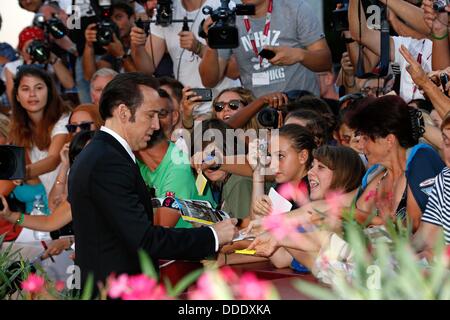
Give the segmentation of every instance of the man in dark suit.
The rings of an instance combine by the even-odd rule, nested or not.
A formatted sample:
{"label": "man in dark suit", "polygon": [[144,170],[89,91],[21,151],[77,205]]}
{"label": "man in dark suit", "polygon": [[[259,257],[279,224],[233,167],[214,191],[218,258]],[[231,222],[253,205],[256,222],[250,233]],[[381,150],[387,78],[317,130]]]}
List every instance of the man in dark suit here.
{"label": "man in dark suit", "polygon": [[95,282],[104,281],[111,273],[120,274],[135,274],[141,272],[137,250],[142,249],[150,255],[154,263],[159,259],[201,259],[217,252],[220,245],[231,241],[236,233],[235,218],[209,227],[190,229],[173,229],[153,226],[152,208],[149,194],[140,174],[133,152],[145,148],[153,132],[159,129],[159,113],[162,104],[157,90],[158,84],[154,78],[138,73],[119,74],[105,87],[100,102],[100,112],[105,124],[78,156],[70,171],[69,180],[68,199],[71,204],[76,245],[76,263],[81,269],[81,280],[83,286],[89,273],[93,274]]}

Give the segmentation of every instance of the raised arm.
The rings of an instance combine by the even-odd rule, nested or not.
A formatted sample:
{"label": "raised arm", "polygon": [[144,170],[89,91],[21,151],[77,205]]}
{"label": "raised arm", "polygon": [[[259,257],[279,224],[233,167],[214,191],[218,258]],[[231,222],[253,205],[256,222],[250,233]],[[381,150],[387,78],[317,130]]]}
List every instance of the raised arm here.
{"label": "raised arm", "polygon": [[131,37],[131,54],[137,70],[151,75],[154,73],[156,68],[159,64],[166,50],[165,40],[161,38],[154,35],[149,35],[147,38],[143,29],[137,27],[133,27],[130,35]]}
{"label": "raised arm", "polygon": [[423,19],[424,13],[422,9],[406,1],[402,0],[380,0],[383,4],[387,4],[389,9],[390,9],[399,17],[404,21],[405,21],[408,26],[412,27],[416,31],[424,35],[429,35],[430,29],[424,21]]}

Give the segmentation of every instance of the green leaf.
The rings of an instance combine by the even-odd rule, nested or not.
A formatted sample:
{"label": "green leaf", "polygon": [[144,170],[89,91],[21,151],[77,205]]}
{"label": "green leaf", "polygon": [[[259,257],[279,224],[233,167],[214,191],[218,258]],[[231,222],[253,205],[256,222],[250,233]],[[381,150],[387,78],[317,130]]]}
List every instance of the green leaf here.
{"label": "green leaf", "polygon": [[146,252],[142,250],[139,250],[138,254],[139,256],[141,267],[142,272],[149,277],[153,279],[158,280],[159,276],[155,269],[151,260]]}
{"label": "green leaf", "polygon": [[183,292],[191,285],[196,282],[199,277],[200,277],[204,270],[205,269],[198,269],[193,271],[186,276],[177,283],[174,289],[174,293],[176,297],[177,296],[179,295]]}
{"label": "green leaf", "polygon": [[81,300],[90,300],[92,297],[93,290],[94,284],[94,277],[92,273],[89,273],[81,296]]}
{"label": "green leaf", "polygon": [[315,284],[301,280],[296,280],[291,284],[298,290],[308,296],[314,299],[327,300],[334,300],[338,299],[338,297],[331,289]]}

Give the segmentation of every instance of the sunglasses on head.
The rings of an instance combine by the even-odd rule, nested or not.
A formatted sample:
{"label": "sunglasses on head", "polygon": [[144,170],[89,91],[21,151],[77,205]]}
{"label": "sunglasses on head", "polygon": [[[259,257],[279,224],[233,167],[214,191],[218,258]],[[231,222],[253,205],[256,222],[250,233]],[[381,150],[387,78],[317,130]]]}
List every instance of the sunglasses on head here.
{"label": "sunglasses on head", "polygon": [[76,132],[77,128],[79,127],[81,131],[89,131],[91,128],[91,124],[92,126],[93,122],[83,122],[85,123],[75,124],[67,124],[66,127],[69,133],[73,133]]}
{"label": "sunglasses on head", "polygon": [[231,110],[237,110],[240,106],[241,103],[244,104],[244,102],[240,100],[232,100],[228,102],[217,102],[214,104],[214,108],[216,112],[220,112],[224,109],[227,104]]}

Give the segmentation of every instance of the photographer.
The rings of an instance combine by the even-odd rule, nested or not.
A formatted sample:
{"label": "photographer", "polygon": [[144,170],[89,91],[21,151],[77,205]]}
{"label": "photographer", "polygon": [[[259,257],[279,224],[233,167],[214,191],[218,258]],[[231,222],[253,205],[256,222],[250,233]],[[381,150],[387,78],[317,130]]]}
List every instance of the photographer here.
{"label": "photographer", "polygon": [[73,88],[75,84],[71,73],[61,60],[61,59],[52,52],[49,53],[47,60],[40,64],[38,64],[34,55],[34,51],[29,49],[35,41],[40,41],[45,44],[45,34],[39,27],[26,27],[19,35],[19,41],[18,48],[21,58],[15,61],[7,63],[4,68],[4,71],[1,78],[5,81],[8,98],[11,104],[13,100],[12,92],[14,84],[14,79],[19,68],[23,65],[36,64],[40,66],[49,73],[56,82],[62,85],[63,88],[68,89]]}
{"label": "photographer", "polygon": [[[319,86],[315,72],[331,70],[331,54],[318,19],[308,4],[302,0],[281,0],[277,1],[269,0],[242,0],[243,4],[254,4],[256,9],[256,15],[249,18],[241,16],[236,16],[236,26],[241,37],[239,47],[231,50],[216,50],[208,47],[199,68],[204,86],[212,86],[216,84],[223,78],[227,63],[232,53],[235,54],[239,68],[242,82],[244,87],[251,88],[255,95],[259,97],[273,91],[287,91],[297,89],[307,90],[319,96]],[[275,56],[269,60],[260,58],[258,53],[264,48],[274,52]],[[212,22],[209,18],[204,24],[203,32],[207,33]]]}
{"label": "photographer", "polygon": [[[199,72],[199,65],[202,59],[206,46],[205,40],[197,38],[197,31],[202,20],[206,18],[202,11],[205,6],[217,7],[221,4],[219,0],[173,0],[173,19],[181,20],[185,17],[193,21],[188,23],[189,31],[181,31],[185,26],[179,23],[170,23],[166,26],[158,25],[151,27],[151,34],[146,38],[144,30],[136,27],[132,29],[131,36],[131,43],[132,55],[136,62],[138,69],[152,75],[159,64],[165,52],[168,51],[172,59],[175,78],[186,86],[193,88],[203,87]],[[213,97],[223,89],[231,87],[239,86],[240,83],[229,78],[225,77],[222,82],[218,81],[214,85],[206,87],[215,87]],[[194,116],[210,112],[210,103],[203,103],[194,109]],[[164,1],[167,3],[172,1]]]}
{"label": "photographer", "polygon": [[86,45],[85,45],[82,59],[84,79],[88,80],[91,79],[93,75],[98,69],[105,68],[109,68],[119,72],[123,71],[128,72],[132,72],[136,71],[136,67],[132,57],[129,53],[130,41],[130,32],[134,22],[134,9],[125,1],[115,1],[111,7],[111,19],[118,29],[118,35],[113,31],[113,41],[102,47],[106,50],[106,54],[102,56],[96,62],[94,44],[99,41],[98,32],[98,24],[90,24],[85,31]]}
{"label": "photographer", "polygon": [[[423,96],[413,82],[406,69],[407,63],[398,50],[403,44],[412,53],[417,62],[418,60],[423,68],[429,73],[432,69],[431,61],[432,57],[432,42],[426,38],[420,40],[408,37],[394,36],[390,36],[389,40],[390,46],[390,61],[399,64],[401,73],[400,88],[400,96],[407,102],[416,99],[423,99]],[[350,0],[348,14],[350,30],[353,39],[357,41],[379,56],[381,56],[381,51],[380,47],[381,39],[381,31],[369,29],[362,5],[360,0]],[[358,14],[360,9],[361,15]]]}

